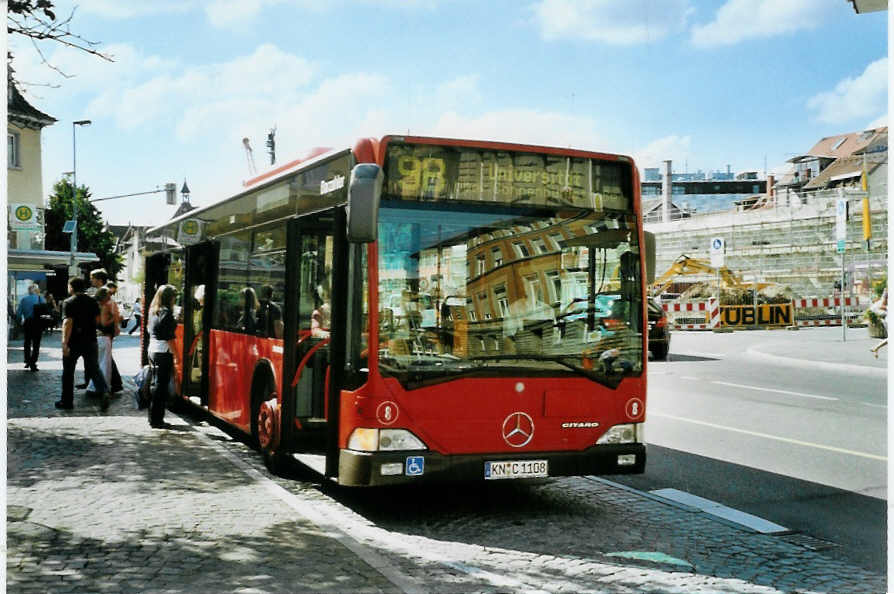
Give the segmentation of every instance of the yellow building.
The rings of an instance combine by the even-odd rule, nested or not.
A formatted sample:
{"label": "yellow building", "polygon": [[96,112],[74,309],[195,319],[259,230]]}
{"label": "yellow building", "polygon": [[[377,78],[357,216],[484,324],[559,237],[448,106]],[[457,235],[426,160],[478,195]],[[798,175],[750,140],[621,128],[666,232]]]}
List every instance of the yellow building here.
{"label": "yellow building", "polygon": [[[8,87],[8,122],[7,166],[8,172],[6,198],[8,217],[8,299],[15,304],[26,294],[28,285],[36,282],[43,291],[50,290],[57,299],[65,297],[70,253],[44,250],[44,212],[45,200],[43,196],[41,134],[43,128],[58,121],[30,105],[10,81]],[[75,257],[78,262],[97,261],[95,254],[78,252]]]}

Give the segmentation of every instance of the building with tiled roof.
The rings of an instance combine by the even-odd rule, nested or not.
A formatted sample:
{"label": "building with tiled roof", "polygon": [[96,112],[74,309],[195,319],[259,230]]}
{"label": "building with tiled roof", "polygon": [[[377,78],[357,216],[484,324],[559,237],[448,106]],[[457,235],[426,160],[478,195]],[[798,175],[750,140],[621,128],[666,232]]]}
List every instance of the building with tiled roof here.
{"label": "building with tiled roof", "polygon": [[[785,186],[793,190],[805,188],[809,185],[815,189],[816,185],[810,183],[831,165],[840,159],[844,159],[864,151],[870,146],[877,145],[884,139],[885,147],[887,140],[887,127],[878,128],[827,137],[820,140],[807,153],[788,159],[795,166],[791,176],[777,182],[777,186]],[[840,170],[839,175],[846,172]]]}

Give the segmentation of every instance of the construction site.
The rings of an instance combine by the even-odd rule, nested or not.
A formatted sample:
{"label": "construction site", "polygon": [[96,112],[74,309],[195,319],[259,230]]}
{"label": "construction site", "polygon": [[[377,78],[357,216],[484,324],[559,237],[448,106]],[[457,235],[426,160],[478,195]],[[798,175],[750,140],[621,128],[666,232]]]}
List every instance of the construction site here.
{"label": "construction site", "polygon": [[[859,176],[849,184],[823,189],[794,191],[775,187],[772,176],[768,177],[766,193],[740,201],[729,208],[701,213],[682,213],[671,207],[669,190],[664,195],[666,219],[646,223],[646,230],[654,234],[656,243],[656,280],[651,289],[652,296],[664,303],[689,303],[713,299],[720,305],[750,305],[793,302],[795,319],[840,320],[839,298],[843,298],[848,323],[858,324],[863,313],[877,295],[871,288],[887,281],[887,168],[885,151],[884,164],[865,191]],[[839,240],[837,205],[842,198],[847,201],[848,213],[843,254]],[[711,265],[713,254],[717,264],[716,243],[712,254],[712,244],[719,237],[723,248],[722,265]],[[702,314],[688,315],[692,319],[699,319]],[[869,223],[864,227],[867,212]]]}

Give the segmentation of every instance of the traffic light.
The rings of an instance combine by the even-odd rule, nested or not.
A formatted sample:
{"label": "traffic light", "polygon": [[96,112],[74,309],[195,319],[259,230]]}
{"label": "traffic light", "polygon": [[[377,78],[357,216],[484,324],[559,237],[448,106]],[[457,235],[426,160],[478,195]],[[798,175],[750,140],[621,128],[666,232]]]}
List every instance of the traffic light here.
{"label": "traffic light", "polygon": [[176,183],[166,183],[165,185],[166,203],[169,205],[176,205]]}

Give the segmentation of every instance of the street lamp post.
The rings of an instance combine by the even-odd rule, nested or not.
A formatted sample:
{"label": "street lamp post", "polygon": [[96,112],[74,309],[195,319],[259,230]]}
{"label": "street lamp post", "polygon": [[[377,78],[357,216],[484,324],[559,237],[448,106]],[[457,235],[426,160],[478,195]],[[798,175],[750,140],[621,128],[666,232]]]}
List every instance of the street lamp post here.
{"label": "street lamp post", "polygon": [[72,121],[73,131],[73,169],[72,174],[73,182],[72,191],[73,217],[74,225],[72,230],[70,248],[71,252],[70,259],[71,274],[75,274],[76,256],[78,241],[78,206],[76,193],[77,191],[76,168],[76,126],[88,126],[93,122],[86,120]]}

